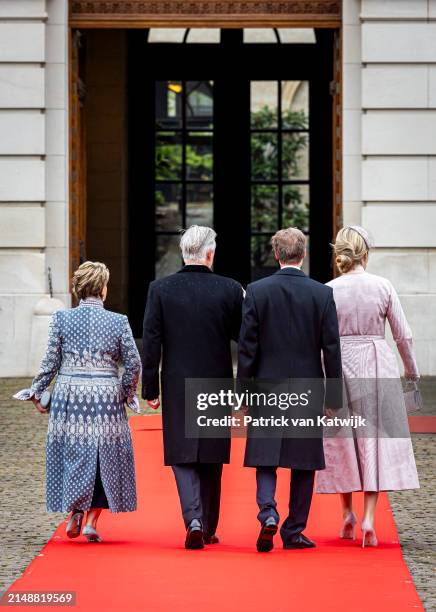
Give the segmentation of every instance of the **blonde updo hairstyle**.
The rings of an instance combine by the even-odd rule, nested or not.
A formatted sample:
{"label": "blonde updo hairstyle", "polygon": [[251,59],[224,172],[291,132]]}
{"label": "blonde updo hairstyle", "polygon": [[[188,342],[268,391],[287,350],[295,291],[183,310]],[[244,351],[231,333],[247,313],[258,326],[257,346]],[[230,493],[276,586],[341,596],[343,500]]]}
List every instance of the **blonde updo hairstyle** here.
{"label": "blonde updo hairstyle", "polygon": [[104,287],[108,284],[109,278],[109,271],[107,267],[104,263],[98,262],[86,261],[80,265],[78,269],[75,272],[72,279],[72,290],[74,297],[78,300],[85,299],[88,297],[101,297]]}
{"label": "blonde updo hairstyle", "polygon": [[357,265],[362,264],[363,260],[368,256],[369,252],[368,246],[361,234],[351,227],[344,227],[337,233],[335,244],[333,245],[336,264],[340,273],[343,274],[351,270]]}

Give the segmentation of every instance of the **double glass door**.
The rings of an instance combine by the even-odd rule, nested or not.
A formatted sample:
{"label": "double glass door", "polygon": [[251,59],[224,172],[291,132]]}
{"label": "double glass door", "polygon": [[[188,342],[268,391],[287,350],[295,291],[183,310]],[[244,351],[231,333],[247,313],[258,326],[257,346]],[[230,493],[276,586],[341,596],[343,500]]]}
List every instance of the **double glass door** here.
{"label": "double glass door", "polygon": [[[156,277],[164,276],[180,268],[180,255],[178,244],[181,229],[194,224],[215,227],[215,207],[226,208],[230,223],[232,210],[225,203],[233,201],[233,206],[239,206],[234,200],[234,185],[225,183],[227,192],[222,203],[216,201],[214,186],[214,161],[223,168],[231,157],[232,139],[247,138],[247,134],[229,133],[227,145],[220,148],[214,146],[214,81],[157,81],[155,97],[155,207]],[[309,135],[309,81],[251,81],[249,85],[250,101],[241,121],[249,120],[250,176],[239,175],[239,179],[249,183],[250,198],[249,231],[245,227],[244,236],[249,233],[250,268],[250,280],[255,280],[270,273],[275,266],[271,253],[270,241],[273,234],[282,227],[297,226],[308,235],[310,202]],[[230,163],[238,165],[238,160],[234,159]]]}
{"label": "double glass door", "polygon": [[270,246],[271,237],[279,228],[297,226],[307,235],[310,246],[304,269],[322,282],[330,278],[332,162],[330,75],[326,37],[320,37],[324,44],[276,44],[248,45],[242,43],[241,30],[221,30],[221,44],[147,44],[138,32],[132,32],[129,57],[130,226],[131,256],[137,260],[130,273],[136,278],[139,264],[142,273],[140,292],[152,280],[177,271],[182,265],[179,248],[180,231],[194,224],[212,226],[218,234],[214,269],[218,273],[230,276],[245,284],[274,272],[277,268]]}

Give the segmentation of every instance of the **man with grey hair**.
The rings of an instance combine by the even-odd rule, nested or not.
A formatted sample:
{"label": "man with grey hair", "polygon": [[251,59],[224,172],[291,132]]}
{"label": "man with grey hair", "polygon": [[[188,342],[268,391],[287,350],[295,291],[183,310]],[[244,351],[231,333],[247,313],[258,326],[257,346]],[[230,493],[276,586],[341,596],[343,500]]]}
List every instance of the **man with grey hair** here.
{"label": "man with grey hair", "polygon": [[[281,269],[273,275],[248,285],[243,308],[243,317],[239,342],[238,379],[261,379],[268,380],[311,379],[324,390],[324,377],[335,380],[341,379],[341,355],[337,316],[332,289],[309,278],[301,269],[306,252],[306,237],[297,227],[279,230],[272,238],[272,249]],[[285,437],[283,430],[280,435],[268,439],[247,435],[244,466],[256,468],[258,516],[261,525],[257,546],[258,552],[269,552],[273,547],[273,538],[278,529],[279,518],[275,496],[277,466],[292,469],[289,509],[289,513],[280,530],[284,549],[311,548],[316,545],[303,534],[308,518],[312,496],[315,471],[325,468],[322,437],[310,438]],[[322,392],[312,407],[322,415]]]}
{"label": "man with grey hair", "polygon": [[[164,463],[173,467],[186,529],[185,547],[191,549],[203,548],[204,543],[217,543],[216,531],[219,515],[222,467],[230,458],[230,438],[212,439],[186,438],[185,433],[185,380],[192,378],[209,378],[226,379],[233,377],[231,340],[237,340],[240,331],[243,290],[240,284],[233,280],[213,273],[212,268],[216,246],[214,229],[193,225],[182,235],[180,246],[185,266],[178,272],[150,283],[144,319],[143,342],[143,379],[142,394],[152,408],[160,407],[159,394],[162,400]],[[162,353],[161,386],[159,386],[159,368]]]}

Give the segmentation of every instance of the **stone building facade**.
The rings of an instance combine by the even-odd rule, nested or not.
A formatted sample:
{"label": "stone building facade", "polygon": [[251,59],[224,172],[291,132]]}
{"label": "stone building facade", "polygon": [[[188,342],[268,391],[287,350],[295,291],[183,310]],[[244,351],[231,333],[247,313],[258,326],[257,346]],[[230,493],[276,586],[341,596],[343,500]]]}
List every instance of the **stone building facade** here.
{"label": "stone building facade", "polygon": [[[436,375],[436,0],[342,0],[342,210],[343,222],[362,224],[373,233],[376,245],[370,261],[370,271],[388,277],[397,289],[414,333],[421,374]],[[31,345],[36,306],[49,291],[49,269],[53,296],[67,306],[71,304],[69,289],[70,261],[70,183],[69,15],[67,0],[0,0],[0,376],[23,376],[32,374]],[[110,108],[105,116],[95,112],[89,135],[90,145],[98,158],[99,132],[111,118]],[[107,87],[116,87],[124,77],[116,73],[117,61],[109,53],[108,62],[113,62]],[[98,243],[111,228],[99,228],[98,217],[88,219]],[[119,269],[116,291],[122,296],[126,289],[122,281],[122,259],[110,263]],[[123,127],[122,112],[115,111],[112,116],[121,134]],[[126,188],[119,180],[115,197],[122,200]],[[103,177],[89,189],[100,190],[107,180]],[[117,218],[112,222],[118,226],[126,220]],[[116,108],[124,109],[121,97]],[[118,169],[118,160],[111,160]]]}

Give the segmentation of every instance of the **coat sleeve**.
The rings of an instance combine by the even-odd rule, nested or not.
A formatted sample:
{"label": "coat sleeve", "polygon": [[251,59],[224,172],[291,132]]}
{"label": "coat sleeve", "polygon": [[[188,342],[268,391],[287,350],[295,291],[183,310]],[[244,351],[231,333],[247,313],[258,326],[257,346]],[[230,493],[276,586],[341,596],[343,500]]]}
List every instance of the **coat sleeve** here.
{"label": "coat sleeve", "polygon": [[333,296],[333,292],[330,287],[330,293],[324,311],[323,315],[321,337],[321,345],[323,357],[324,371],[326,379],[326,396],[325,401],[327,406],[333,408],[340,408],[342,405],[342,370],[340,340],[336,307]]}
{"label": "coat sleeve", "polygon": [[416,379],[419,378],[419,372],[413,347],[412,334],[397,294],[393,286],[391,284],[389,302],[387,312],[387,318],[400,355],[403,363],[406,378]]}
{"label": "coat sleeve", "polygon": [[34,397],[39,400],[44,392],[48,387],[58,372],[60,368],[62,360],[61,335],[59,317],[59,313],[55,312],[52,316],[49,328],[47,349],[41,364],[39,372],[33,380],[30,388],[20,391],[13,397],[21,400],[28,400]]}
{"label": "coat sleeve", "polygon": [[144,317],[143,332],[143,347],[142,362],[143,366],[142,375],[142,397],[147,400],[153,400],[159,397],[160,392],[159,385],[159,370],[161,357],[162,343],[162,322],[160,301],[155,288],[152,283],[149,288]]}
{"label": "coat sleeve", "polygon": [[140,412],[139,402],[136,394],[136,390],[139,378],[141,367],[141,362],[139,354],[127,317],[120,340],[120,350],[121,358],[124,368],[124,372],[121,380],[121,384],[124,400],[129,408],[136,412]]}
{"label": "coat sleeve", "polygon": [[248,286],[242,307],[242,321],[239,338],[238,349],[238,379],[248,379],[254,377],[256,373],[256,369],[259,338],[259,320],[255,302],[252,290]]}

